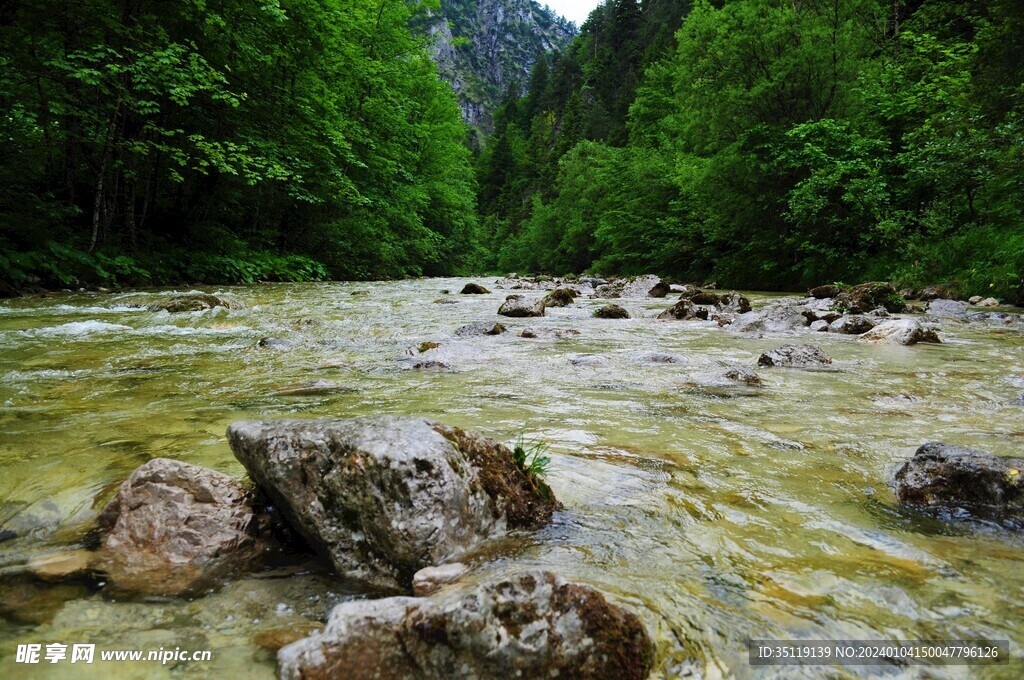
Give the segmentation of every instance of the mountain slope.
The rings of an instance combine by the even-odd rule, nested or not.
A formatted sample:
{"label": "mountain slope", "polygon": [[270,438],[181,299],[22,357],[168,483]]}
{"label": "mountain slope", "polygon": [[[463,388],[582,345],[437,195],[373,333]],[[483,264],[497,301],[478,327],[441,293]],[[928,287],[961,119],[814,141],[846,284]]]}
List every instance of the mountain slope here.
{"label": "mountain slope", "polygon": [[566,48],[576,33],[573,24],[532,0],[442,0],[441,15],[430,30],[436,41],[435,57],[441,76],[450,83],[458,96],[464,119],[474,127],[489,131],[492,112],[509,86],[517,85],[524,90],[538,53]]}

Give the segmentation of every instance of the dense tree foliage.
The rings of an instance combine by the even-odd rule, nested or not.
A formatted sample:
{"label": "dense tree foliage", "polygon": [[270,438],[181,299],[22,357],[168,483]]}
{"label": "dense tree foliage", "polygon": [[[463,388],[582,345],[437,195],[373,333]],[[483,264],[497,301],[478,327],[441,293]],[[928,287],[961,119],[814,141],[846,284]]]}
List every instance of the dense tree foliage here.
{"label": "dense tree foliage", "polygon": [[909,284],[955,279],[969,292],[992,292],[1021,299],[1024,286],[1024,6],[1015,0],[727,0],[719,2],[608,0],[590,18],[569,50],[537,65],[532,89],[526,97],[510,96],[498,114],[495,135],[479,158],[480,209],[494,247],[492,265],[507,269],[539,269],[559,273],[589,269],[609,273],[652,271],[686,280],[716,278],[729,285],[756,288],[794,288],[831,281],[890,278]]}
{"label": "dense tree foliage", "polygon": [[428,56],[428,38],[410,28],[424,12],[437,9],[437,1],[372,0],[75,0],[14,0],[0,5],[0,278],[54,285],[81,279],[120,281],[301,279],[325,276],[364,278],[459,272],[477,253],[472,160],[452,92],[439,78]]}

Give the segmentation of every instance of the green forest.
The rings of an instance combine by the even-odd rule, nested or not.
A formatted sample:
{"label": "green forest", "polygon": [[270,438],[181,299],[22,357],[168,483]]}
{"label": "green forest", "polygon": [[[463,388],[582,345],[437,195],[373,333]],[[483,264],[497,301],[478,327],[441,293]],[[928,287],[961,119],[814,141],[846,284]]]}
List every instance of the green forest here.
{"label": "green forest", "polygon": [[97,280],[111,283],[389,278],[450,273],[478,260],[473,164],[454,97],[428,57],[429,39],[414,28],[438,2],[339,0],[36,0],[14,1],[0,8],[0,103],[4,112],[0,134],[0,275],[15,282],[39,279],[45,286]]}
{"label": "green forest", "polygon": [[964,291],[1024,301],[1024,7],[1018,0],[609,0],[593,12],[567,51],[540,56],[528,83],[509,88],[482,148],[471,148],[452,93],[437,75],[423,23],[438,2],[332,0],[190,1],[92,0],[73,2],[6,2],[0,12],[2,122],[0,174],[0,277],[12,283],[67,284],[384,278],[508,271],[618,275],[645,273],[747,289],[798,289],[823,283],[884,279],[908,286],[956,280]]}

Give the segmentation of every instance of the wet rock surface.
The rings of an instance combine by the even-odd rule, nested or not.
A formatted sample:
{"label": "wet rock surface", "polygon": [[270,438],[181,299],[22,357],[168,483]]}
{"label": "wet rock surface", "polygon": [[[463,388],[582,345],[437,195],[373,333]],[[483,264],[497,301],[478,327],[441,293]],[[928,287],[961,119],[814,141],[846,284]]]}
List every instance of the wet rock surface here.
{"label": "wet rock surface", "polygon": [[781,347],[762,354],[758,360],[758,365],[768,367],[815,368],[826,367],[832,364],[832,359],[823,350],[816,346],[806,344],[800,345],[788,344]]}
{"label": "wet rock surface", "polygon": [[763,309],[749,312],[736,317],[729,329],[737,332],[748,333],[762,332],[773,333],[783,333],[792,332],[805,327],[807,323],[805,318],[795,306],[777,304]]}
{"label": "wet rock surface", "polygon": [[463,295],[476,295],[489,294],[490,292],[488,289],[481,285],[476,283],[469,283],[464,286],[460,292]]}
{"label": "wet rock surface", "polygon": [[506,327],[500,323],[480,322],[462,326],[455,331],[456,337],[487,336],[493,336],[502,334],[507,331]]}
{"label": "wet rock surface", "polygon": [[630,298],[663,297],[667,294],[666,283],[656,276],[649,275],[640,277],[621,279],[595,288],[595,296],[599,298]]}
{"label": "wet rock surface", "polygon": [[841,317],[830,324],[828,328],[829,332],[851,335],[860,335],[869,331],[876,326],[876,322],[866,316],[859,315]]}
{"label": "wet rock surface", "polygon": [[579,292],[569,288],[557,288],[546,295],[543,299],[543,304],[545,308],[552,308],[565,307],[573,304],[574,300],[579,294]]}
{"label": "wet rock surface", "polygon": [[605,305],[594,311],[593,316],[602,319],[626,319],[630,318],[629,312],[624,308],[618,305],[611,304],[609,305]]}
{"label": "wet rock surface", "polygon": [[922,343],[941,343],[941,339],[935,330],[924,326],[917,319],[899,319],[884,322],[862,335],[859,339],[866,342],[881,344],[903,345],[907,346]]}
{"label": "wet rock surface", "polygon": [[96,570],[105,574],[113,589],[159,595],[195,594],[217,585],[225,578],[251,570],[269,547],[269,522],[254,509],[250,493],[231,477],[208,469],[168,459],[153,459],[133,472],[99,516],[98,524],[102,532],[102,542],[93,561]]}
{"label": "wet rock surface", "polygon": [[353,419],[246,421],[233,424],[227,433],[233,452],[262,490],[272,498],[293,527],[344,576],[387,589],[408,589],[413,575],[422,568],[442,563],[512,528],[536,527],[549,520],[557,504],[551,489],[516,466],[510,450],[492,440],[417,417],[372,417]]}
{"label": "wet rock surface", "polygon": [[469,569],[465,564],[456,562],[438,566],[424,568],[414,574],[412,584],[413,594],[417,597],[423,597],[431,594],[450,584],[457,582],[469,573]]}
{"label": "wet rock surface", "polygon": [[498,314],[509,317],[537,317],[544,316],[544,305],[543,300],[533,300],[521,295],[512,295],[507,297],[505,301],[498,310]]}
{"label": "wet rock surface", "polygon": [[817,299],[829,299],[838,297],[843,291],[843,290],[839,285],[829,284],[812,288],[808,293],[809,296]]}
{"label": "wet rock surface", "polygon": [[355,680],[374,678],[442,678],[557,677],[602,680],[641,680],[649,675],[653,662],[653,645],[638,617],[607,602],[600,593],[543,571],[527,571],[471,587],[447,590],[425,599],[404,597],[346,603],[334,609],[323,632],[283,648],[278,655],[278,673],[283,680],[346,676]]}
{"label": "wet rock surface", "polygon": [[968,305],[962,302],[948,299],[935,299],[930,302],[927,309],[928,313],[936,316],[962,318],[967,316],[968,310]]}
{"label": "wet rock surface", "polygon": [[172,298],[151,304],[147,309],[154,312],[165,311],[172,313],[176,313],[204,311],[218,307],[234,310],[244,309],[245,305],[238,301],[210,294],[190,294]]}
{"label": "wet rock surface", "polygon": [[934,509],[948,509],[961,508],[981,516],[1024,518],[1024,459],[997,457],[979,450],[942,443],[929,443],[920,447],[912,458],[902,465],[895,474],[895,487],[898,499],[903,504]]}

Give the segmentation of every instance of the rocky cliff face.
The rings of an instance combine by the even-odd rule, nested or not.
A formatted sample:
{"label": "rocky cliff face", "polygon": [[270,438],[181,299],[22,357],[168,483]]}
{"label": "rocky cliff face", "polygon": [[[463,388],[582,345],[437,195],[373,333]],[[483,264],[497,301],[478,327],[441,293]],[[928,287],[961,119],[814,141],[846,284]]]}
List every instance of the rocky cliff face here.
{"label": "rocky cliff face", "polygon": [[525,91],[530,72],[538,53],[565,48],[577,32],[573,24],[532,0],[442,0],[441,14],[429,30],[435,41],[435,58],[441,74],[452,86],[458,96],[465,120],[470,124],[486,131],[490,128],[490,113],[509,86],[517,83]]}

